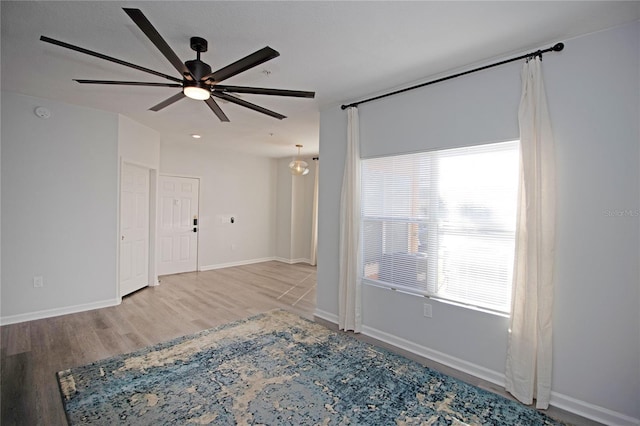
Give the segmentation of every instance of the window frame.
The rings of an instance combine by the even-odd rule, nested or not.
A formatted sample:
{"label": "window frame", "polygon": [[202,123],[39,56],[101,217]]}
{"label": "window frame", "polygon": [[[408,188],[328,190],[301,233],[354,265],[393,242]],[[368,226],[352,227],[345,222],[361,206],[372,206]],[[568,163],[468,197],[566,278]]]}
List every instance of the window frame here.
{"label": "window frame", "polygon": [[[438,252],[440,247],[439,241],[447,226],[441,226],[434,220],[410,216],[399,218],[394,216],[374,215],[365,215],[365,191],[361,187],[361,217],[360,221],[362,234],[361,238],[360,255],[362,265],[359,269],[359,276],[361,283],[428,298],[463,307],[482,311],[501,316],[510,316],[512,294],[513,260],[515,256],[515,233],[516,227],[511,231],[492,231],[496,234],[502,233],[504,238],[513,244],[510,275],[508,274],[509,279],[505,281],[509,288],[507,308],[503,310],[494,308],[481,303],[475,303],[471,300],[453,296],[449,297],[438,287],[439,261],[441,257]],[[425,286],[409,286],[373,278],[364,272],[367,267],[364,236],[366,226],[378,222],[382,228],[381,245],[384,246],[385,234],[384,226],[389,223],[406,224],[408,228],[414,227],[419,230],[421,226],[425,226],[428,239],[437,240],[427,243],[426,262],[426,269],[438,271],[434,273],[425,272]],[[362,159],[362,161],[384,158],[392,158],[415,154],[424,154],[428,156],[431,168],[429,185],[433,187],[438,175],[438,161],[433,161],[439,152],[446,152],[461,148],[448,148],[408,154],[402,153]],[[517,154],[517,167],[518,173],[515,177],[514,185],[518,187],[520,168],[519,154],[520,146],[520,140],[513,140],[503,142],[475,145],[466,148],[472,149],[481,147],[503,145],[513,147],[502,149],[506,152],[514,148]],[[420,238],[420,231],[416,236],[408,229],[407,234],[407,246],[415,245]],[[475,235],[481,239],[487,233],[469,226],[464,235]],[[428,203],[433,203],[433,198],[427,198],[427,211],[434,207]],[[518,195],[517,190],[513,202],[516,207]],[[383,257],[388,254],[382,248],[381,252]],[[414,254],[418,252],[410,252],[408,246],[406,254]],[[378,260],[378,279],[381,267]],[[449,232],[457,230],[449,225]],[[416,205],[416,198],[412,198],[411,203]],[[365,167],[360,172],[364,174]],[[517,208],[514,215],[517,217]],[[416,181],[411,181],[414,186]]]}

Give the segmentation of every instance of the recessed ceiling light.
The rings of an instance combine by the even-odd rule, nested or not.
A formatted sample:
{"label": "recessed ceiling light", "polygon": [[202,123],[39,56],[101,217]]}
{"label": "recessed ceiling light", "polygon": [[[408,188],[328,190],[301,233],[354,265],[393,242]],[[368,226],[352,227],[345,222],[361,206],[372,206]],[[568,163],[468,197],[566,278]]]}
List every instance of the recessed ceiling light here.
{"label": "recessed ceiling light", "polygon": [[191,137],[195,139],[200,139],[202,136],[199,134],[191,134]]}

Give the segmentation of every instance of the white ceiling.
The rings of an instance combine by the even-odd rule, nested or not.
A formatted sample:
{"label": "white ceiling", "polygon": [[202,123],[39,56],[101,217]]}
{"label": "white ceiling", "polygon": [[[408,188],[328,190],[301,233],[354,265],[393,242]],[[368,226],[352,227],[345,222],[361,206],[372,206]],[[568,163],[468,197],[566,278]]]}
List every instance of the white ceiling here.
{"label": "white ceiling", "polygon": [[[319,110],[325,106],[352,101],[440,73],[501,56],[522,53],[579,35],[640,19],[640,2],[584,1],[497,1],[412,1],[343,2],[335,1],[216,1],[202,2],[180,1],[90,1],[86,2],[30,1],[1,2],[1,89],[119,113],[159,131],[166,141],[215,144],[248,153],[273,157],[285,157],[295,154],[295,143],[304,144],[303,154],[317,154]],[[168,88],[79,85],[72,78],[167,82],[151,75],[39,41],[40,34],[178,77],[177,72],[122,10],[123,6],[139,8],[182,60],[195,59],[195,53],[189,47],[189,37],[198,36],[208,39],[209,49],[201,58],[216,70],[267,45],[279,51],[282,56],[227,80],[224,84],[316,91],[315,100],[252,95],[242,95],[244,99],[289,116],[281,121],[232,104],[220,104],[232,122],[222,124],[202,102],[185,99],[159,112],[147,111],[150,107],[176,93],[177,89]],[[204,138],[196,142],[188,136],[199,132]]]}

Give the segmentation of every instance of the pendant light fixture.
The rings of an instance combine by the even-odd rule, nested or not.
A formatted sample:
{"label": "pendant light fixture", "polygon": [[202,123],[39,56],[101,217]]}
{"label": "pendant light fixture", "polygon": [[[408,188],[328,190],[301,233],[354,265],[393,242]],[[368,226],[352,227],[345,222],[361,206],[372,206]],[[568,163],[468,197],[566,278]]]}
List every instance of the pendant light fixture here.
{"label": "pendant light fixture", "polygon": [[308,163],[304,161],[300,158],[300,150],[303,146],[299,144],[295,145],[298,149],[298,154],[295,160],[291,161],[289,164],[290,171],[292,175],[299,176],[303,176],[308,174],[309,170]]}

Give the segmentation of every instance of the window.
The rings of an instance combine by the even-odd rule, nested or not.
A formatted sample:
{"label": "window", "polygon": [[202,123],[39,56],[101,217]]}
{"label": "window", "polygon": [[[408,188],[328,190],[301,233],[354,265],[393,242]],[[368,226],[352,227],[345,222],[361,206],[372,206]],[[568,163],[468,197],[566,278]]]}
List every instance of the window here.
{"label": "window", "polygon": [[501,143],[421,153],[366,159],[362,161],[362,274],[364,281],[404,291],[433,297],[504,313],[510,312],[514,253],[519,159],[519,141]]}

